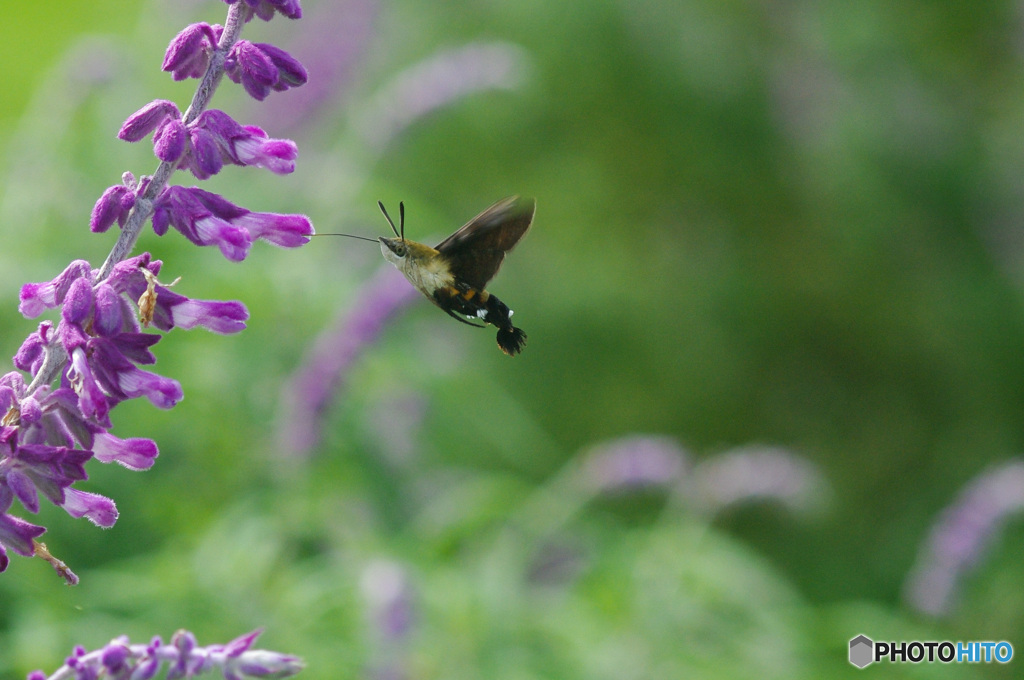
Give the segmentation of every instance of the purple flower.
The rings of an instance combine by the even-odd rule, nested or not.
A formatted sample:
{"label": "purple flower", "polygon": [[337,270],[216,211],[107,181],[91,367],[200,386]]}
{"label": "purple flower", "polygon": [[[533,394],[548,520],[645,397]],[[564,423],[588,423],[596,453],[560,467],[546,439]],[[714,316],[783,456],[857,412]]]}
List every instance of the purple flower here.
{"label": "purple flower", "polygon": [[287,174],[294,171],[297,148],[292,140],[272,139],[260,128],[255,126],[242,126],[221,110],[211,109],[200,115],[190,130],[190,138],[183,163],[199,179],[204,179],[219,172],[225,162],[241,166],[263,167],[277,174]]}
{"label": "purple flower", "polygon": [[[222,111],[214,109],[203,111],[190,126],[185,125],[176,106],[170,102],[158,100],[129,116],[118,135],[128,142],[140,141],[153,131],[154,153],[160,160],[170,163],[180,162],[199,179],[206,179],[219,172],[225,163],[266,168],[277,174],[287,174],[294,171],[297,147],[291,140],[271,138],[258,126],[243,126]],[[90,223],[92,231],[104,231],[116,220],[123,226],[127,213],[134,206],[135,194],[128,187],[116,186],[108,189],[95,205]]]}
{"label": "purple flower", "polygon": [[254,43],[244,40],[239,40],[228,55],[225,65],[227,75],[232,81],[242,84],[245,90],[254,98],[260,101],[264,100],[271,90],[282,91],[305,84],[308,76],[304,67],[287,52],[275,46],[264,43]]}
{"label": "purple flower", "polygon": [[175,81],[202,77],[208,68],[211,54],[215,50],[224,27],[202,23],[194,23],[182,30],[171,42],[166,51],[162,66],[162,70],[172,73],[172,77]]}
{"label": "purple flower", "polygon": [[52,331],[52,323],[48,321],[40,322],[38,329],[27,337],[15,355],[13,361],[15,367],[34,375],[39,371],[45,355],[45,351],[49,344]]}
{"label": "purple flower", "polygon": [[[299,19],[302,15],[300,4],[298,0],[241,0],[243,4],[249,7],[254,14],[265,21],[269,21],[273,16],[275,12],[279,12],[284,16],[291,19]],[[235,5],[240,0],[224,0],[229,5]]]}
{"label": "purple flower", "polygon": [[101,431],[94,436],[93,450],[95,459],[103,463],[114,462],[133,470],[142,470],[149,469],[153,464],[158,454],[157,446],[152,440],[140,438],[121,439],[106,432]]}
{"label": "purple flower", "polygon": [[409,675],[406,668],[408,663],[403,652],[416,618],[413,587],[406,571],[400,564],[386,560],[377,560],[367,565],[362,574],[360,585],[367,607],[370,626],[371,643],[376,647],[376,660],[371,662],[371,671],[367,676],[374,678],[401,678]]}
{"label": "purple flower", "polygon": [[[45,533],[46,528],[29,523],[19,518],[0,512],[0,572],[5,571],[9,563],[9,559],[6,550],[8,548],[19,554],[28,557],[32,556],[34,551],[33,544],[34,539]],[[4,489],[0,486],[0,501],[4,496]]]}
{"label": "purple flower", "polygon": [[130,211],[135,203],[135,193],[130,188],[123,185],[115,185],[110,187],[103,193],[94,206],[90,219],[90,229],[95,233],[104,232],[116,221],[120,227],[123,227]]}
{"label": "purple flower", "polygon": [[264,213],[254,213],[231,203],[219,196],[195,187],[189,188],[174,186],[168,188],[156,201],[153,223],[156,234],[163,235],[171,225],[196,245],[217,245],[226,258],[235,261],[244,260],[253,241],[259,238],[283,247],[296,247],[308,242],[313,230],[310,221],[304,215]]}
{"label": "purple flower", "polygon": [[582,465],[582,471],[586,486],[596,492],[606,492],[649,487],[667,487],[680,480],[687,466],[687,453],[671,438],[660,436],[633,435],[598,445],[585,454]]}
{"label": "purple flower", "polygon": [[118,137],[124,141],[135,142],[142,140],[152,132],[162,125],[166,124],[170,120],[181,120],[181,114],[178,108],[174,103],[167,100],[155,100],[129,116],[118,132]]}
{"label": "purple flower", "polygon": [[717,512],[727,506],[750,501],[775,500],[796,510],[813,510],[822,506],[827,494],[827,484],[816,466],[809,461],[781,448],[751,446],[736,449],[702,460],[692,471],[687,489],[691,501],[699,510],[709,513]]}
{"label": "purple flower", "polygon": [[177,162],[185,153],[189,136],[186,127],[181,120],[174,118],[166,121],[162,126],[158,127],[154,134],[154,154],[158,159],[171,163]]}
{"label": "purple flower", "polygon": [[[227,680],[244,680],[250,678],[285,678],[295,675],[304,668],[303,662],[297,657],[267,650],[250,649],[261,631],[256,631],[242,636],[224,645],[199,646],[193,634],[180,629],[167,645],[157,636],[149,644],[131,644],[126,635],[115,638],[103,648],[90,652],[81,647],[75,648],[63,667],[54,672],[50,677],[71,677],[69,670],[77,678],[91,678],[106,677],[144,680],[154,677],[164,663],[168,665],[167,677],[196,677],[216,670]],[[47,676],[41,671],[35,671],[28,675],[29,680],[44,680]]]}
{"label": "purple flower", "polygon": [[1024,460],[1012,459],[985,471],[970,481],[950,506],[943,510],[920,549],[917,561],[909,576],[904,589],[906,599],[917,611],[934,616],[942,616],[951,612],[956,600],[958,587],[964,578],[979,562],[995,541],[1000,531],[1007,521],[1024,510]]}
{"label": "purple flower", "polygon": [[[109,498],[71,488],[73,483],[87,478],[84,465],[93,455],[94,434],[100,428],[88,424],[71,390],[64,388],[53,390],[45,385],[28,394],[20,374],[13,373],[0,377],[0,406],[6,406],[6,414],[0,427],[0,572],[8,565],[7,548],[27,556],[41,553],[73,584],[77,579],[68,567],[33,542],[45,529],[6,514],[15,499],[29,512],[36,513],[40,510],[40,494],[75,517],[85,517],[101,527],[113,526],[117,518],[116,508]],[[108,460],[125,459],[140,465],[156,456],[156,445],[143,439],[128,443],[114,438],[103,442]]]}
{"label": "purple flower", "polygon": [[360,586],[368,606],[373,629],[377,636],[385,641],[396,641],[407,637],[414,619],[411,585],[405,570],[397,563],[385,560],[378,560],[370,563],[364,570],[360,582]]}
{"label": "purple flower", "polygon": [[[121,295],[145,278],[139,268],[151,266],[149,255],[145,254],[120,262],[109,278],[94,289],[91,283],[92,274],[86,263],[70,267],[50,284],[27,284],[22,291],[22,308],[41,312],[43,307],[62,305],[62,319],[56,334],[71,361],[65,378],[79,396],[79,408],[84,415],[104,427],[109,427],[109,410],[125,399],[144,396],[160,408],[170,408],[183,397],[180,385],[175,381],[138,368],[134,364],[151,364],[156,361],[149,348],[160,340],[160,336],[140,333],[138,326]],[[152,263],[152,268],[159,272],[159,263]],[[80,276],[70,281],[69,272]]]}
{"label": "purple flower", "polygon": [[51,281],[37,284],[30,283],[23,286],[20,295],[19,311],[28,318],[34,318],[46,309],[55,307],[63,302],[69,288],[79,278],[91,275],[91,268],[88,262],[81,260],[75,260],[60,275]]}

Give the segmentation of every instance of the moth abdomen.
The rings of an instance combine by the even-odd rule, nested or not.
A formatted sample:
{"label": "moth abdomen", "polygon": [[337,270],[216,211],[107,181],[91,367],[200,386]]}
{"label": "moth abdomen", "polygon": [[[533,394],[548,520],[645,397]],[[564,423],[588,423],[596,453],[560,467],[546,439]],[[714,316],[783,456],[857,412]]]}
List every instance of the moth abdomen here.
{"label": "moth abdomen", "polygon": [[511,356],[520,352],[525,344],[527,336],[522,330],[513,326],[511,319],[513,313],[506,304],[494,295],[485,290],[478,290],[459,281],[453,286],[446,286],[438,289],[433,296],[434,302],[450,315],[459,320],[468,323],[463,317],[479,320],[498,327],[497,342],[502,351]]}
{"label": "moth abdomen", "polygon": [[498,327],[497,342],[502,351],[508,355],[513,356],[521,351],[527,339],[525,332],[513,326],[511,319],[513,312],[496,296],[488,294],[487,299],[483,302],[487,313],[482,319]]}

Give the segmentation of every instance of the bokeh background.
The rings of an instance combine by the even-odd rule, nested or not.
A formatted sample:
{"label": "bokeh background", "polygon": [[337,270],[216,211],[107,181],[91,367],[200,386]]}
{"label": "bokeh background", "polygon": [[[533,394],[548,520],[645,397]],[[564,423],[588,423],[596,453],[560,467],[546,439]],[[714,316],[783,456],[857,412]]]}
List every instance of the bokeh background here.
{"label": "bokeh background", "polygon": [[[375,245],[326,237],[293,252],[258,244],[244,264],[147,230],[141,241],[189,297],[243,300],[253,316],[240,336],[173,331],[156,347],[158,371],[181,381],[187,398],[169,413],[131,402],[114,411],[114,435],[153,437],[162,455],[144,474],[92,462],[84,488],[116,499],[122,517],[106,532],[46,505],[39,516],[48,546],[80,575],[81,586],[66,588],[45,563],[16,556],[0,580],[0,678],[57,668],[76,643],[95,649],[120,633],[140,642],[187,627],[206,645],[264,626],[260,645],[306,658],[305,678],[806,678],[854,676],[846,657],[849,638],[1024,641],[1024,528],[1014,517],[1024,504],[1024,312],[1024,5],[1018,2],[812,2],[808,0],[579,0],[564,2],[307,0],[302,21],[252,22],[242,37],[286,47],[308,67],[310,84],[256,103],[226,80],[212,105],[300,144],[299,168],[287,177],[231,166],[203,186],[253,210],[306,213],[320,232],[385,233],[375,202],[406,203],[408,236],[433,244],[498,198],[517,193],[538,198],[535,226],[491,285],[531,336],[524,354],[509,360],[486,333],[457,324],[423,300],[402,298]],[[123,119],[155,97],[187,105],[196,82],[175,83],[158,69],[168,41],[189,22],[223,22],[223,3],[92,1],[11,4],[0,27],[4,90],[0,111],[0,354],[9,358],[36,324],[16,313],[20,284],[50,279],[74,258],[102,262],[115,237],[87,232],[92,202],[127,169],[140,176],[156,168],[150,146],[115,139]],[[1006,666],[890,666],[886,677],[1016,677],[1021,659]],[[324,399],[302,379],[312,373],[332,389]]]}

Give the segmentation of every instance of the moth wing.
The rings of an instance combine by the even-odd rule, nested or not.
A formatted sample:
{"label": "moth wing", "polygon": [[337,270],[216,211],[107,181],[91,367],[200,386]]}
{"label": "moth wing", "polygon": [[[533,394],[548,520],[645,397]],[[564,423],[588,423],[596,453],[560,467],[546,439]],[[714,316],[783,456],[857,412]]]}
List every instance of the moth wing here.
{"label": "moth wing", "polygon": [[436,246],[437,250],[446,258],[455,277],[482,291],[499,269],[507,252],[511,251],[531,226],[535,210],[535,201],[514,196],[499,201],[485,210]]}

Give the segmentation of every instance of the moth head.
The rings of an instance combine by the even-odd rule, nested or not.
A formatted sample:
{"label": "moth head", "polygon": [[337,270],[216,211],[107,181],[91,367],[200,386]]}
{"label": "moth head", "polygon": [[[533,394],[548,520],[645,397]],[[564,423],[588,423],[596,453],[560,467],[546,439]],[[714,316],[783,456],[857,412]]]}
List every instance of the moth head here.
{"label": "moth head", "polygon": [[379,237],[382,253],[385,259],[395,265],[401,267],[407,256],[409,251],[408,244],[404,239],[399,238]]}
{"label": "moth head", "polygon": [[398,238],[379,237],[382,253],[385,259],[403,271],[425,265],[432,257],[437,255],[436,251],[428,246],[417,242]]}
{"label": "moth head", "polygon": [[389,224],[396,237],[397,238],[379,237],[382,253],[385,259],[401,269],[405,268],[407,264],[416,258],[410,255],[411,246],[419,245],[412,242],[406,241],[404,237],[404,202],[399,202],[400,227],[396,228],[395,224],[381,201],[377,201],[379,208]]}

